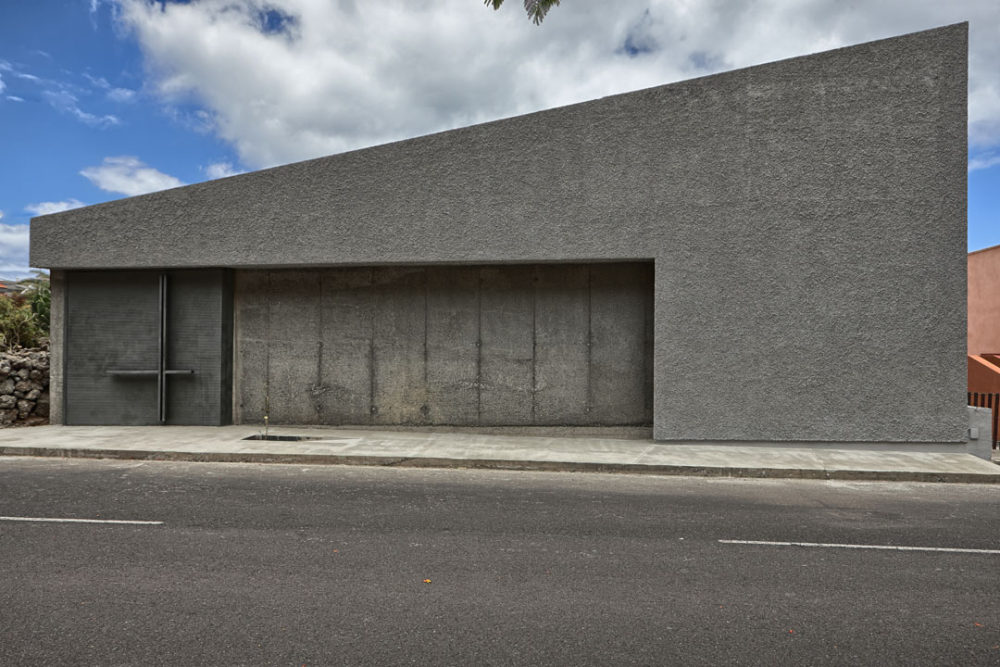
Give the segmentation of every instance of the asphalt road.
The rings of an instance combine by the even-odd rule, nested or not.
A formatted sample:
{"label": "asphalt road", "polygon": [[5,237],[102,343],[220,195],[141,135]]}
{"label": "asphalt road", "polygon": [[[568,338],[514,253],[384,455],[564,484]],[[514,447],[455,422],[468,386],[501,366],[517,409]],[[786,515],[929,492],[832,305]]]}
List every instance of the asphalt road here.
{"label": "asphalt road", "polygon": [[158,525],[0,521],[0,664],[185,665],[413,665],[928,664],[1000,664],[1000,554],[731,544],[719,540],[779,541],[1000,550],[1000,490],[991,486],[801,481],[717,480],[599,474],[127,462],[0,458],[0,516],[160,521]]}

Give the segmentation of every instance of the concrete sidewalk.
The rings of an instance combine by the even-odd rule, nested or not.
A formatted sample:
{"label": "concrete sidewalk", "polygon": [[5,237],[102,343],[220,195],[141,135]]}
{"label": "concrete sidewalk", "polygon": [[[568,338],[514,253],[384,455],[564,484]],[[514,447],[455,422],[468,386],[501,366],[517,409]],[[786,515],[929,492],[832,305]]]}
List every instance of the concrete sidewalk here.
{"label": "concrete sidewalk", "polygon": [[0,455],[234,462],[367,465],[615,472],[705,476],[915,481],[1000,484],[1000,466],[947,446],[921,445],[883,445],[877,450],[849,444],[820,446],[803,443],[764,443],[748,445],[717,443],[658,443],[651,440],[585,436],[557,437],[428,431],[388,431],[303,427],[273,427],[269,435],[305,437],[299,441],[245,440],[262,432],[255,426],[203,427],[96,427],[41,426],[0,430]]}

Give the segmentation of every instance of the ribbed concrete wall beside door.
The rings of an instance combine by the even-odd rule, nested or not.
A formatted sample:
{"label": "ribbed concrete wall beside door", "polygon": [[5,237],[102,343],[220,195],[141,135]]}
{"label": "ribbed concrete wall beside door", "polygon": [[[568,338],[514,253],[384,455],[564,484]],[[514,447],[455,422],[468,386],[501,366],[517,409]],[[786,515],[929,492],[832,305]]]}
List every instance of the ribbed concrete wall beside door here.
{"label": "ribbed concrete wall beside door", "polygon": [[519,425],[648,425],[652,423],[652,265],[648,263],[605,264],[335,268],[309,270],[239,271],[236,277],[236,415],[241,423],[259,423],[267,413],[272,423],[496,426]]}

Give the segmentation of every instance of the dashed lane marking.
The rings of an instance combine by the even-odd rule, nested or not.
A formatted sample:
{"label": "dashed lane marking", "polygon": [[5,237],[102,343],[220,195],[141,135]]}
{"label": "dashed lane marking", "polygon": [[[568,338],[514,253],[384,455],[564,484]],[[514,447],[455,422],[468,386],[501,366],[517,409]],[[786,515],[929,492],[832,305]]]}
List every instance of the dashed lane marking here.
{"label": "dashed lane marking", "polygon": [[981,549],[938,547],[851,544],[833,543],[792,542],[772,541],[732,540],[721,540],[717,541],[724,544],[754,545],[765,546],[787,546],[798,547],[874,550],[937,552],[983,554],[1000,555],[1000,549]]}
{"label": "dashed lane marking", "polygon": [[137,525],[163,525],[163,521],[125,520],[94,519],[60,518],[0,516],[0,521],[27,522],[73,523],[96,524]]}

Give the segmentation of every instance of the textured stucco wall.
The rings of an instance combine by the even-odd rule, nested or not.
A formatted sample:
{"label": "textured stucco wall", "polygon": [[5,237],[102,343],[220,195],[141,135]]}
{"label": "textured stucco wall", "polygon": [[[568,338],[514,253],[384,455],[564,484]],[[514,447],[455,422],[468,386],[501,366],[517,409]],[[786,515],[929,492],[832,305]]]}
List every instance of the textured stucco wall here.
{"label": "textured stucco wall", "polygon": [[968,354],[1000,354],[1000,246],[994,246],[968,254]]}
{"label": "textured stucco wall", "polygon": [[225,179],[39,218],[32,221],[32,264],[47,267],[223,266],[236,267],[575,261],[649,259],[655,262],[654,434],[657,438],[706,440],[963,441],[967,423],[964,401],[967,24],[961,24]]}
{"label": "textured stucco wall", "polygon": [[50,275],[51,302],[50,307],[50,359],[49,382],[50,401],[49,418],[51,424],[64,424],[64,345],[66,296],[65,271],[51,270]]}

